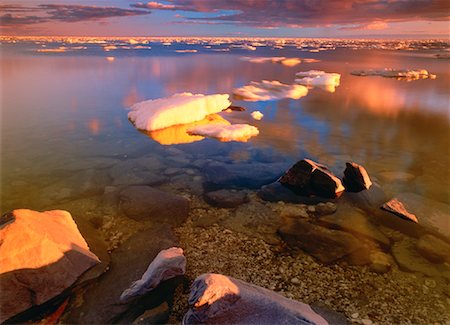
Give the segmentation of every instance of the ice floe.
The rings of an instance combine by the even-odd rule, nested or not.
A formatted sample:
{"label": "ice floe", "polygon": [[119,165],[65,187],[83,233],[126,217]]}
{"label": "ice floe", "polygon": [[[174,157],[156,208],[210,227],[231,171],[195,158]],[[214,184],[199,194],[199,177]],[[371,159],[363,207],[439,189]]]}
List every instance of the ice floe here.
{"label": "ice floe", "polygon": [[207,124],[205,125],[199,125],[191,128],[187,130],[188,134],[215,138],[221,141],[227,142],[228,141],[233,141],[246,142],[250,138],[259,134],[259,130],[255,127],[247,124],[234,124],[230,125],[218,124]]}
{"label": "ice floe", "polygon": [[335,92],[335,88],[340,85],[340,74],[336,73],[328,73],[323,71],[317,70],[311,70],[309,71],[296,73],[296,77],[295,82],[302,85],[314,87],[320,87],[330,92]]}
{"label": "ice floe", "polygon": [[149,100],[137,103],[131,106],[128,117],[138,129],[152,131],[169,127],[175,125],[186,124],[202,120],[208,115],[220,112],[231,105],[228,94],[216,94],[212,95],[194,94],[185,92],[173,95],[169,97]]}
{"label": "ice floe", "polygon": [[381,70],[375,70],[371,69],[367,70],[359,70],[351,72],[352,75],[359,76],[380,76],[388,78],[395,78],[401,80],[409,80],[407,81],[422,79],[435,79],[436,75],[429,73],[426,69],[414,70],[399,70],[387,68]]}
{"label": "ice floe", "polygon": [[283,98],[287,98],[298,99],[307,95],[308,89],[304,86],[295,84],[293,85],[284,84],[278,81],[270,81],[264,80],[261,82],[256,82],[252,81],[250,84],[239,88],[233,89],[233,93],[236,97],[241,98],[246,101],[261,101],[279,99]]}
{"label": "ice floe", "polygon": [[264,63],[268,62],[275,63],[279,63],[286,66],[292,67],[297,65],[301,63],[308,63],[319,62],[319,60],[313,59],[290,58],[289,58],[275,56],[277,57],[243,57],[240,59],[245,60],[254,63]]}
{"label": "ice floe", "polygon": [[255,111],[251,113],[252,118],[256,120],[260,120],[262,119],[264,115],[259,111]]}
{"label": "ice floe", "polygon": [[198,51],[195,49],[190,49],[192,50],[185,49],[187,50],[175,50],[175,52],[180,53],[195,53]]}

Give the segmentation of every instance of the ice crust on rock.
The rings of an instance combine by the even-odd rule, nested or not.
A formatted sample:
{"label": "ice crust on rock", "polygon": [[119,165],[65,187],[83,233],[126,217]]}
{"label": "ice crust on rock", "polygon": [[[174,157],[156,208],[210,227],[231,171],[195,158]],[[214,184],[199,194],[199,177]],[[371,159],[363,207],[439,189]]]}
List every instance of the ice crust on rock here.
{"label": "ice crust on rock", "polygon": [[296,77],[295,82],[302,85],[314,87],[320,87],[330,92],[335,92],[335,88],[340,85],[340,73],[328,73],[323,71],[317,70],[311,70],[309,71],[296,73]]}
{"label": "ice crust on rock", "polygon": [[190,123],[202,120],[208,115],[220,112],[224,109],[231,105],[228,94],[215,94],[211,95],[195,94],[186,92],[175,94],[169,97],[142,101],[131,106],[128,117],[138,129],[152,131],[163,129],[171,126]]}
{"label": "ice crust on rock", "polygon": [[191,128],[187,130],[188,134],[215,138],[221,141],[227,142],[228,141],[235,141],[246,142],[250,138],[259,134],[259,130],[255,127],[247,124],[234,124],[230,125],[218,124],[207,124],[205,125],[199,125]]}
{"label": "ice crust on rock", "polygon": [[388,78],[395,78],[401,80],[405,80],[412,81],[410,80],[428,79],[426,78],[432,79],[436,79],[436,75],[429,73],[426,69],[414,70],[410,70],[394,69],[386,68],[382,70],[376,70],[372,69],[366,70],[359,70],[351,72],[352,75],[359,76],[380,76]]}
{"label": "ice crust on rock", "polygon": [[233,90],[234,95],[241,98],[246,101],[261,101],[279,99],[283,98],[287,98],[298,99],[307,95],[308,89],[304,86],[295,84],[293,85],[284,84],[278,81],[272,81],[264,80],[261,82],[256,82],[252,81],[250,84]]}

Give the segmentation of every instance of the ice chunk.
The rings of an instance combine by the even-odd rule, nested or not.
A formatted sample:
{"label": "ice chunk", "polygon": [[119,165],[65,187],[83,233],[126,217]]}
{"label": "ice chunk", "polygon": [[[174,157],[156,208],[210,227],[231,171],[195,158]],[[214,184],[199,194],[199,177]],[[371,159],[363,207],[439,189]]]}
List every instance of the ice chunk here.
{"label": "ice chunk", "polygon": [[296,77],[299,77],[294,81],[297,83],[303,85],[315,87],[320,87],[330,92],[335,92],[335,88],[340,85],[340,74],[336,73],[328,73],[323,71],[317,70],[311,70],[309,71],[296,73]]}
{"label": "ice chunk", "polygon": [[198,51],[195,49],[187,49],[185,50],[175,50],[175,52],[180,53],[195,53]]}
{"label": "ice chunk", "polygon": [[292,67],[293,66],[300,64],[302,61],[302,59],[298,58],[275,57],[274,57],[244,57],[241,59],[254,63],[264,63],[269,62],[276,63],[280,63],[284,65]]}
{"label": "ice chunk", "polygon": [[284,84],[278,81],[270,81],[264,80],[261,82],[251,82],[251,84],[233,90],[234,95],[247,101],[260,101],[277,99],[286,98],[298,99],[307,95],[308,89],[301,85],[292,85]]}
{"label": "ice chunk", "polygon": [[228,94],[219,94],[209,95],[186,93],[179,93],[169,97],[144,101],[134,104],[130,109],[128,117],[138,129],[152,131],[161,129],[175,125],[186,124],[202,120],[208,115],[220,112],[224,109],[231,105]]}
{"label": "ice chunk", "polygon": [[359,70],[351,72],[352,75],[359,76],[380,76],[390,78],[395,78],[401,80],[406,80],[408,81],[422,79],[435,79],[436,75],[429,73],[426,69],[414,70],[399,70],[387,68],[381,70],[375,70],[371,69],[367,70]]}
{"label": "ice chunk", "polygon": [[252,118],[256,120],[260,120],[262,119],[264,115],[259,111],[255,111],[251,113]]}
{"label": "ice chunk", "polygon": [[259,134],[259,131],[256,127],[246,124],[222,125],[224,124],[209,124],[205,125],[201,125],[193,127],[187,130],[188,133],[192,135],[197,135],[215,138],[223,142],[232,141],[246,142],[250,138]]}

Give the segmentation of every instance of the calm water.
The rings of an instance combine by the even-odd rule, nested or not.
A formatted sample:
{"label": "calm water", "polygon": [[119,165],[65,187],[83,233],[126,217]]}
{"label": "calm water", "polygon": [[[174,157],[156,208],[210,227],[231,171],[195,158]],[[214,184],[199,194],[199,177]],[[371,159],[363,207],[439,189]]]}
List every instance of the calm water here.
{"label": "calm water", "polygon": [[[70,189],[71,176],[79,169],[73,164],[83,161],[82,169],[99,167],[98,158],[113,158],[122,161],[150,154],[166,160],[168,147],[174,147],[194,158],[208,159],[219,156],[231,162],[252,162],[267,159],[271,162],[293,162],[304,157],[310,157],[330,166],[336,173],[341,174],[346,160],[353,160],[366,166],[371,176],[391,194],[404,191],[412,192],[449,204],[449,75],[448,60],[439,60],[419,51],[368,50],[339,49],[317,53],[301,51],[293,47],[278,49],[259,47],[255,52],[232,48],[230,52],[214,52],[199,45],[174,44],[168,47],[154,42],[151,50],[120,50],[105,52],[89,44],[88,49],[61,53],[36,53],[38,45],[31,43],[2,44],[1,72],[2,76],[2,211],[20,207],[41,207],[42,189],[59,182]],[[223,143],[210,139],[184,144],[165,146],[136,130],[128,120],[125,108],[140,100],[167,96],[180,92],[205,93],[231,93],[233,88],[264,79],[292,83],[296,72],[313,69],[341,73],[341,84],[333,94],[315,87],[305,98],[254,102],[233,100],[233,104],[247,107],[246,113],[222,114],[232,122],[244,122],[257,126],[261,133],[246,143]],[[353,69],[386,68],[424,68],[437,75],[437,79],[408,82],[378,77],[357,77],[349,74]],[[303,63],[293,67],[270,63],[253,63],[241,59],[248,56],[281,56],[319,59],[318,63]],[[163,143],[184,142],[173,138],[178,136],[161,134],[156,140]],[[265,115],[261,121],[254,121],[248,113],[258,109]],[[173,50],[187,47],[198,49],[198,53],[177,53]],[[51,198],[45,204],[58,203]],[[112,167],[100,164],[102,170]],[[113,61],[107,60],[107,56],[116,57]]]}

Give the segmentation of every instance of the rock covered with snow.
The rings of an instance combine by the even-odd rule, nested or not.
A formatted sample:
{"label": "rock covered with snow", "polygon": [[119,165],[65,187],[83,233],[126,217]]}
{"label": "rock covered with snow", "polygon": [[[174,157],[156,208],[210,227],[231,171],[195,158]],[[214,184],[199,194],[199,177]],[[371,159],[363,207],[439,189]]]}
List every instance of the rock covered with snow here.
{"label": "rock covered with snow", "polygon": [[227,142],[228,141],[235,141],[246,142],[250,138],[259,134],[259,130],[254,126],[246,124],[233,124],[229,125],[221,124],[208,124],[202,125],[195,126],[187,130],[187,134],[196,135],[215,138],[221,141]]}
{"label": "rock covered with snow", "polygon": [[71,286],[84,272],[100,262],[96,255],[91,252],[85,240],[80,233],[70,213],[62,210],[40,212],[24,209],[18,209],[6,214],[1,217],[0,230],[0,279],[0,322],[2,323],[6,320],[34,306],[40,305],[55,297]]}
{"label": "rock covered with snow", "polygon": [[185,92],[173,95],[169,97],[148,100],[134,104],[130,109],[128,117],[138,129],[152,131],[166,128],[171,126],[190,123],[204,119],[208,115],[220,112],[230,106],[229,95],[225,94],[216,94],[212,95],[194,94]]}
{"label": "rock covered with snow", "polygon": [[267,289],[253,285],[237,279],[223,275],[209,273],[197,277],[191,287],[191,292],[189,298],[189,302],[190,308],[183,319],[183,324],[276,324],[328,324],[328,322],[318,314],[314,312],[310,306],[301,302],[289,299]]}
{"label": "rock covered with snow", "polygon": [[380,76],[388,78],[395,78],[401,80],[407,80],[409,81],[421,79],[436,79],[436,75],[430,73],[424,69],[413,70],[401,69],[396,69],[384,68],[386,69],[378,70],[371,69],[367,70],[358,70],[351,72],[352,75],[359,76]]}
{"label": "rock covered with snow", "polygon": [[309,71],[296,73],[296,77],[295,82],[299,84],[308,86],[313,87],[320,87],[330,92],[335,92],[335,88],[340,85],[340,73],[328,73],[323,71],[317,70],[311,70]]}
{"label": "rock covered with snow", "polygon": [[284,84],[279,81],[272,81],[264,80],[261,82],[256,82],[252,81],[250,84],[233,90],[233,94],[239,98],[241,98],[246,101],[262,101],[286,98],[298,99],[307,95],[308,89],[301,85],[292,85]]}
{"label": "rock covered with snow", "polygon": [[119,298],[123,302],[127,302],[135,297],[144,295],[157,287],[161,282],[184,274],[186,266],[186,259],[181,248],[175,247],[171,247],[160,252],[150,264],[145,272],[142,276],[142,278],[132,283],[129,288],[125,289]]}

